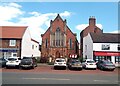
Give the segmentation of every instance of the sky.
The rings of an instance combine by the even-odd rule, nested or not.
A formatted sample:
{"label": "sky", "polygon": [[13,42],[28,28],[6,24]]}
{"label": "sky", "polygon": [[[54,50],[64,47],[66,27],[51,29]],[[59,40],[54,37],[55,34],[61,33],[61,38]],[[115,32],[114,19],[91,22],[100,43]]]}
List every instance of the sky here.
{"label": "sky", "polygon": [[77,38],[80,43],[80,32],[88,26],[90,16],[94,16],[96,19],[96,25],[101,29],[103,29],[103,32],[106,33],[117,33],[118,31],[118,3],[116,2],[20,2],[12,3],[14,2],[11,2],[7,3],[0,3],[0,26],[21,26],[28,26],[29,29],[31,34],[31,37],[36,40],[40,42],[41,45],[41,34],[45,34],[44,33],[48,28],[50,25],[50,20],[54,20],[58,13],[59,13],[63,20],[66,19],[67,21],[67,25],[71,30],[73,33],[77,33]]}

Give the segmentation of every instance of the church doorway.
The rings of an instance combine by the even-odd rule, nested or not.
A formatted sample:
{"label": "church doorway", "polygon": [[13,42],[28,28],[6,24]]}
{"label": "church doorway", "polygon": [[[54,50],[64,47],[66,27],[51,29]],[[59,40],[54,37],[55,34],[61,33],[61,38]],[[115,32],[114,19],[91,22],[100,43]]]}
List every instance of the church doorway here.
{"label": "church doorway", "polygon": [[56,57],[54,58],[60,58],[60,52],[58,50],[56,53]]}

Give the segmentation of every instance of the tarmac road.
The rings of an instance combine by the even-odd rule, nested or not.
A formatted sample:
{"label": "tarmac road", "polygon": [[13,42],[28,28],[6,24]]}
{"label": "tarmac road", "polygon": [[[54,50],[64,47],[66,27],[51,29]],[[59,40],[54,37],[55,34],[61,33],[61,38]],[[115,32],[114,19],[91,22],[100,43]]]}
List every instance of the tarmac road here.
{"label": "tarmac road", "polygon": [[118,78],[118,70],[120,69],[117,69],[114,71],[113,72],[109,71],[103,71],[96,69],[98,70],[76,70],[78,71],[74,70],[55,70],[51,67],[53,66],[40,66],[34,69],[28,70],[24,69],[26,70],[14,69],[8,69],[2,68],[2,83],[5,84],[118,84],[120,82]]}

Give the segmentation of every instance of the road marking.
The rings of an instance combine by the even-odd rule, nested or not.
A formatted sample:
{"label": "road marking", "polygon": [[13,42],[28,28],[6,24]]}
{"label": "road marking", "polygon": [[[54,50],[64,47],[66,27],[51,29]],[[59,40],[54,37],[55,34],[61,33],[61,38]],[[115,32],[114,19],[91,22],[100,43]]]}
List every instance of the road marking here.
{"label": "road marking", "polygon": [[110,82],[107,80],[93,80],[96,82]]}
{"label": "road marking", "polygon": [[69,79],[56,78],[23,78],[21,79],[25,79],[38,80],[71,80]]}
{"label": "road marking", "polygon": [[118,83],[120,83],[120,81],[115,81]]}

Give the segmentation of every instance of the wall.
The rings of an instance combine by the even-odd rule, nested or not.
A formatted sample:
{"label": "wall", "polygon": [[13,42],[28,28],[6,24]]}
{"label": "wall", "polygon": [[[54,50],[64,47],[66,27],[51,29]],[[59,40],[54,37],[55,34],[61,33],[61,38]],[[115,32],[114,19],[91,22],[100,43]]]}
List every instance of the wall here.
{"label": "wall", "polygon": [[40,57],[41,55],[40,51],[39,50],[39,43],[37,43],[31,40],[32,46],[34,46],[34,48],[32,48],[32,51],[33,57]]}
{"label": "wall", "polygon": [[[93,59],[93,42],[89,33],[87,36],[83,38],[83,57],[84,59],[87,55],[87,58],[92,59]],[[87,50],[86,47],[85,46],[87,46]]]}
{"label": "wall", "polygon": [[30,33],[28,28],[27,28],[22,38],[22,45],[21,54],[21,58],[25,57],[23,56],[28,56],[28,57],[32,56],[32,49],[31,38]]}
{"label": "wall", "polygon": [[[109,51],[118,52],[118,48],[116,47],[118,47],[118,43],[93,43],[93,50],[96,51]],[[110,50],[102,50],[102,44],[105,44],[110,45]]]}

